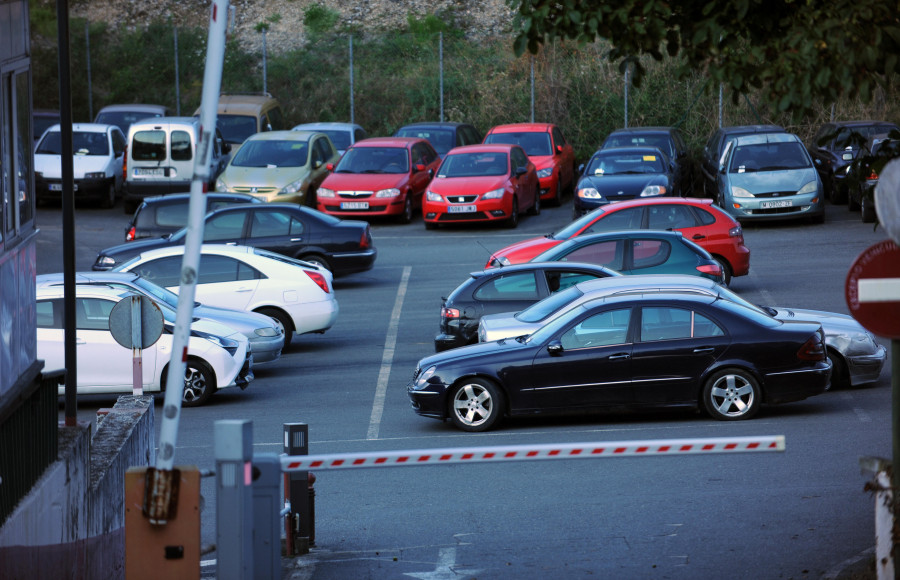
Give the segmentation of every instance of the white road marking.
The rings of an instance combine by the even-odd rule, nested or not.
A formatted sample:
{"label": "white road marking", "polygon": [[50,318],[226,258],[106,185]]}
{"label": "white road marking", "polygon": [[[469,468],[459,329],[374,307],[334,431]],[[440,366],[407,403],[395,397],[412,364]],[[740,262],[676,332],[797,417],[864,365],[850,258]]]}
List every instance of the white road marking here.
{"label": "white road marking", "polygon": [[[439,553],[439,559],[433,571],[421,573],[404,573],[404,575],[422,580],[458,580],[461,576],[456,569],[456,547],[441,549]],[[469,570],[464,570],[464,576],[474,576],[480,573],[482,569],[473,569]]]}
{"label": "white road marking", "polygon": [[400,314],[407,290],[411,267],[406,266],[403,270],[385,341],[381,367],[379,373],[367,437],[368,440],[377,439],[384,408],[387,387],[396,345]]}

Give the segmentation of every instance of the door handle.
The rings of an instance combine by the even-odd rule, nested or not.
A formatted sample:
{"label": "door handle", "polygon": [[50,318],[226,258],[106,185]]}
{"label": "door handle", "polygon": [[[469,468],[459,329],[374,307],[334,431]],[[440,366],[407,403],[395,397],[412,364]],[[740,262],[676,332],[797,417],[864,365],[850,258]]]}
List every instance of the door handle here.
{"label": "door handle", "polygon": [[693,349],[693,353],[699,354],[700,353],[711,353],[715,350],[714,349],[713,347],[704,347],[700,348]]}
{"label": "door handle", "polygon": [[701,234],[696,234],[691,238],[695,240],[705,239],[706,236],[705,236]]}
{"label": "door handle", "polygon": [[618,354],[609,356],[609,360],[625,360],[630,359],[630,354],[624,353],[620,354]]}
{"label": "door handle", "polygon": [[297,242],[302,241],[303,238],[301,237],[299,238],[291,238],[290,241],[293,242]]}
{"label": "door handle", "polygon": [[249,287],[241,287],[236,290],[236,292],[249,292],[253,290],[253,288]]}

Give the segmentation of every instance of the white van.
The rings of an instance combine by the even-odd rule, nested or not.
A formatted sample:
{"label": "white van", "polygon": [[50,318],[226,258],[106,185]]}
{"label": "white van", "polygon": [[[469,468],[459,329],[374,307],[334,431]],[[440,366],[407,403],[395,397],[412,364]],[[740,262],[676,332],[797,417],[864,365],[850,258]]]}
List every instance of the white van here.
{"label": "white van", "polygon": [[[124,209],[126,213],[133,213],[144,197],[189,191],[193,174],[200,128],[199,120],[192,117],[161,117],[140,121],[131,125],[128,137],[128,147],[124,165],[125,184],[124,191]],[[216,178],[226,167],[231,147],[222,140],[221,133],[217,130],[209,171],[209,189],[213,191]]]}

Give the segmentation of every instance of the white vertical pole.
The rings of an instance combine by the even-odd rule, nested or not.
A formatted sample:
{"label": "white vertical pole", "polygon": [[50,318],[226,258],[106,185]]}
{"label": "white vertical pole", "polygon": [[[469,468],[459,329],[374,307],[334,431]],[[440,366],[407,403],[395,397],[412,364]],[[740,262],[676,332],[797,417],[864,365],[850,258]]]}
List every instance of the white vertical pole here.
{"label": "white vertical pole", "polygon": [[142,330],[141,326],[142,318],[142,302],[141,297],[134,294],[131,298],[131,311],[133,370],[133,396],[143,396],[142,383],[143,379],[142,372]]}

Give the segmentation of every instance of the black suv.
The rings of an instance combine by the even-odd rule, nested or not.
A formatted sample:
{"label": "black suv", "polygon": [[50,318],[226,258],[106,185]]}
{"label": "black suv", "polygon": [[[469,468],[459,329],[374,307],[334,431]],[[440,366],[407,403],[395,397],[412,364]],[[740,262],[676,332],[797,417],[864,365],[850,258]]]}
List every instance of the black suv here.
{"label": "black suv", "polygon": [[[190,193],[180,193],[146,198],[138,207],[125,229],[125,241],[128,242],[144,238],[161,237],[175,232],[187,225]],[[264,203],[259,199],[249,194],[231,193],[208,193],[204,195],[206,202],[206,213],[228,206],[247,203]]]}
{"label": "black suv", "polygon": [[896,124],[880,121],[859,120],[824,123],[819,129],[811,144],[808,148],[821,179],[828,199],[835,204],[847,203],[848,191],[846,177],[852,163],[861,149],[865,148],[867,140],[874,135],[886,134],[894,130],[900,130]]}
{"label": "black suv", "polygon": [[727,145],[736,138],[743,135],[774,132],[779,133],[786,132],[782,126],[759,124],[721,127],[712,133],[703,150],[700,161],[700,169],[703,176],[703,186],[704,196],[714,200],[719,199],[717,188],[717,176],[721,159]]}
{"label": "black suv", "polygon": [[624,147],[656,147],[668,156],[675,179],[675,196],[693,196],[693,169],[690,155],[684,139],[679,130],[673,127],[636,127],[618,129],[609,134],[602,144],[601,149]]}
{"label": "black suv", "polygon": [[398,137],[405,137],[422,138],[428,140],[442,159],[450,149],[460,146],[481,143],[483,138],[481,134],[474,126],[465,123],[449,122],[422,122],[404,126],[397,130],[393,136]]}

